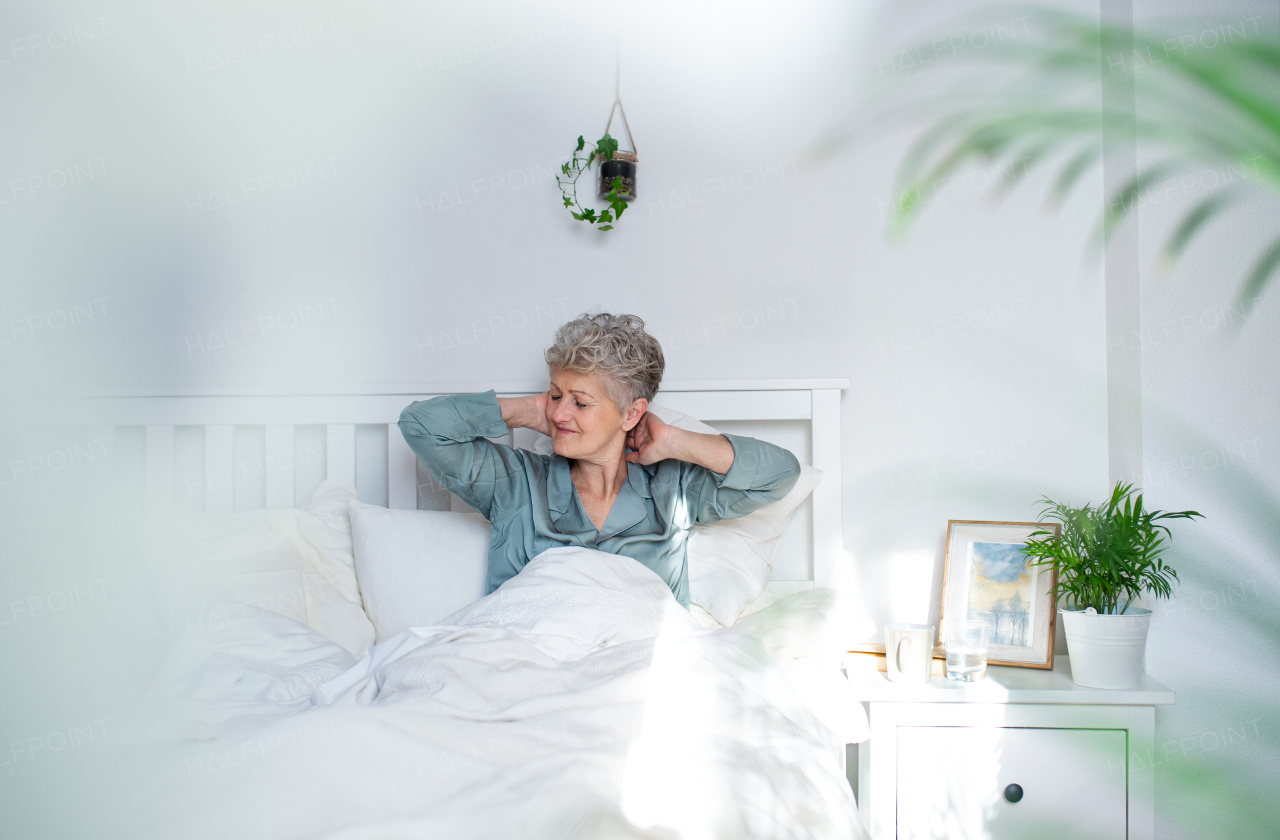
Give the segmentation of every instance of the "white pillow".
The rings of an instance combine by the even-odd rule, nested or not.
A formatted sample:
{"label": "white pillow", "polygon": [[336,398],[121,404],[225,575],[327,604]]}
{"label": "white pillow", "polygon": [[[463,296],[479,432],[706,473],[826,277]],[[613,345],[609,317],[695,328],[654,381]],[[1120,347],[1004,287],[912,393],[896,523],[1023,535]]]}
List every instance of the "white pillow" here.
{"label": "white pillow", "polygon": [[700,606],[723,626],[731,626],[737,621],[746,606],[761,595],[768,583],[777,546],[796,508],[810,495],[821,479],[823,471],[802,464],[800,475],[794,487],[780,500],[740,518],[692,526],[688,544],[690,601]]}
{"label": "white pillow", "polygon": [[478,513],[436,511],[392,510],[351,500],[349,506],[354,545],[355,567],[366,613],[371,620],[379,643],[410,627],[428,626],[485,596],[491,525]]}
{"label": "white pillow", "polygon": [[[704,616],[709,616],[722,626],[731,626],[739,617],[746,606],[760,596],[768,582],[777,545],[795,510],[810,494],[821,479],[822,471],[803,464],[801,474],[792,490],[782,499],[742,518],[692,526],[688,546],[688,557],[691,612],[706,626],[712,626]],[[684,413],[652,402],[648,410],[670,425],[704,434],[719,434],[716,429]],[[534,450],[548,456],[553,453],[549,437],[539,436]]]}
{"label": "white pillow", "polygon": [[163,626],[172,632],[204,633],[210,630],[196,612],[203,582],[213,580],[242,603],[252,604],[307,625],[358,658],[373,643],[374,629],[361,607],[346,506],[357,490],[346,476],[326,480],[318,486],[307,509],[255,510],[220,515],[177,511],[151,517],[147,522],[144,558],[152,577],[157,609]]}

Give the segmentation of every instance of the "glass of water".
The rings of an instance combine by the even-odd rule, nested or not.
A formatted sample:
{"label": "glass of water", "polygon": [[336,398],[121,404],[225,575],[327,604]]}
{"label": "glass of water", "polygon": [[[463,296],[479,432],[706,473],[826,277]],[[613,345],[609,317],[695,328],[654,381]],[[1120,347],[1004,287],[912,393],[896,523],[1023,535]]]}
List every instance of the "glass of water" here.
{"label": "glass of water", "polygon": [[958,681],[976,681],[984,678],[987,665],[989,631],[986,623],[979,621],[956,621],[945,623],[946,679]]}

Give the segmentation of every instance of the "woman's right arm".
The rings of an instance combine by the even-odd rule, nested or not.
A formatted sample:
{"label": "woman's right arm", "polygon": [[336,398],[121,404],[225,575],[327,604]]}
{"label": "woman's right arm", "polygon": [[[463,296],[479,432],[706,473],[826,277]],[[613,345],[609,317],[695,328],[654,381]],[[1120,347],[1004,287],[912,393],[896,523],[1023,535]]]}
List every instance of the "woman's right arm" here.
{"label": "woman's right arm", "polygon": [[485,438],[505,435],[508,430],[536,422],[537,396],[522,398],[500,398],[491,390],[483,393],[442,396],[413,403],[402,411],[398,425],[406,441],[436,480],[491,521],[496,513],[527,502],[528,490],[523,456],[510,447],[493,443]]}
{"label": "woman's right arm", "polygon": [[542,434],[550,436],[550,432],[546,418],[546,407],[549,391],[525,397],[507,398],[497,398],[504,423],[510,428],[530,428]]}

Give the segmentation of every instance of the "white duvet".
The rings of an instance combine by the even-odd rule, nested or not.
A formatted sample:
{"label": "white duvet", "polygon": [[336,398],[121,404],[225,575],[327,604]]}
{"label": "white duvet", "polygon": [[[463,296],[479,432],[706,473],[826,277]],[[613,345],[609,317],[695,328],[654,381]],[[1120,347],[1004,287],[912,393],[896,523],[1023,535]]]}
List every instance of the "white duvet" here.
{"label": "white duvet", "polygon": [[169,657],[155,694],[158,702],[185,704],[170,719],[183,750],[146,798],[157,837],[366,838],[851,838],[863,836],[843,769],[840,721],[822,720],[757,638],[742,629],[705,630],[676,602],[660,577],[630,558],[584,549],[562,548],[546,551],[497,591],[432,627],[412,628],[370,649],[359,662],[300,623],[269,612],[206,597],[203,616]]}

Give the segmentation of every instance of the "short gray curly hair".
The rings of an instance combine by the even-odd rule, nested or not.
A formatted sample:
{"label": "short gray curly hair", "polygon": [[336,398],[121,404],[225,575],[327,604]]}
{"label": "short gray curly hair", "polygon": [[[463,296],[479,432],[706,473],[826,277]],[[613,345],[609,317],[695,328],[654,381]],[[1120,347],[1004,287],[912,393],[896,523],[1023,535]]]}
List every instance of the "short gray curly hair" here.
{"label": "short gray curly hair", "polygon": [[546,349],[544,355],[549,368],[582,373],[598,372],[607,395],[623,415],[636,399],[652,400],[658,389],[665,367],[665,359],[659,342],[644,330],[644,321],[633,314],[583,313],[578,318],[563,325],[557,330],[554,344]]}

